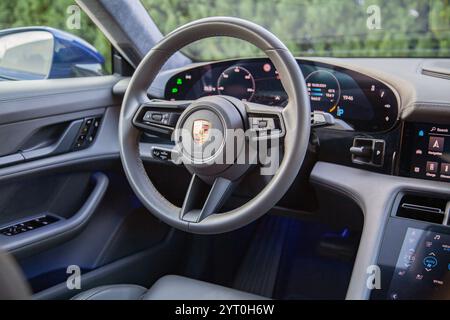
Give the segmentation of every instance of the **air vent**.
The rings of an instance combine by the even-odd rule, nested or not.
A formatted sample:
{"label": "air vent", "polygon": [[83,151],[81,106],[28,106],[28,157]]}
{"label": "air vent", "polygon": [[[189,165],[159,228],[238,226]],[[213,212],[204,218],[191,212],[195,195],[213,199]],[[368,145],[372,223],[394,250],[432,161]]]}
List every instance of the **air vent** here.
{"label": "air vent", "polygon": [[396,216],[400,217],[428,222],[439,224],[447,223],[448,205],[448,199],[414,195],[404,195],[401,200],[398,207],[397,211]]}

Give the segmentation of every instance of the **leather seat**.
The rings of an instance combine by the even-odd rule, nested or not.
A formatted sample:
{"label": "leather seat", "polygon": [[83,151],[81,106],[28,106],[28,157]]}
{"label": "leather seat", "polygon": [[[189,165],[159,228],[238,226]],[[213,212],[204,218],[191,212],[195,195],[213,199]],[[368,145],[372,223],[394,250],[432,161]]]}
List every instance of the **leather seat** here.
{"label": "leather seat", "polygon": [[161,278],[149,289],[136,285],[113,285],[97,287],[81,293],[73,298],[75,300],[259,300],[267,298],[209,283],[173,275],[169,275]]}

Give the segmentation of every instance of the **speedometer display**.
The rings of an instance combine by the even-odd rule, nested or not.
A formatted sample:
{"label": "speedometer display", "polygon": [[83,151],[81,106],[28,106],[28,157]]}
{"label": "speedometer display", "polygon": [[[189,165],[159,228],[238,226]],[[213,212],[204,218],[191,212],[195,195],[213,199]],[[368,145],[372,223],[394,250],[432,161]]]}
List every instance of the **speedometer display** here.
{"label": "speedometer display", "polygon": [[[397,123],[398,115],[398,102],[396,94],[384,83],[359,72],[325,63],[308,60],[297,60],[301,70],[305,78],[312,111],[322,111],[332,114],[335,118],[343,121],[356,131],[367,132],[377,132],[389,130]],[[273,64],[268,59],[260,58],[254,58],[208,63],[174,74],[166,84],[165,98],[169,100],[194,100],[204,96],[213,95],[225,95],[232,96],[241,100],[263,104],[284,107],[287,103],[287,95],[283,87],[278,73]]]}
{"label": "speedometer display", "polygon": [[242,67],[238,66],[234,66],[227,69],[221,73],[217,82],[217,90],[219,94],[232,96],[241,100],[246,101],[251,101],[254,95],[255,91],[255,81],[251,73],[246,69]]}
{"label": "speedometer display", "polygon": [[323,70],[319,70],[313,72],[307,76],[305,80],[307,85],[308,94],[309,94],[311,103],[311,107],[313,110],[322,111],[326,112],[331,113],[335,112],[340,99],[340,85],[338,80],[331,72]]}

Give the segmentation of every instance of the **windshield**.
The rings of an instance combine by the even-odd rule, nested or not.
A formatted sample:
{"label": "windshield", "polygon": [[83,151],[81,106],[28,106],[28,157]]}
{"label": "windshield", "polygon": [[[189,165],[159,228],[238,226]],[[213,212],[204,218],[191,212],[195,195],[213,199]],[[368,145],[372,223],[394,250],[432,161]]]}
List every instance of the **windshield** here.
{"label": "windshield", "polygon": [[[181,25],[196,19],[212,16],[231,16],[244,18],[262,25],[279,37],[296,56],[355,57],[450,57],[450,0],[272,0],[170,0],[166,1],[154,0],[142,0],[150,15],[162,32],[166,34]],[[205,60],[262,55],[259,50],[239,40],[221,38],[201,41],[184,49],[185,54],[196,60]]]}

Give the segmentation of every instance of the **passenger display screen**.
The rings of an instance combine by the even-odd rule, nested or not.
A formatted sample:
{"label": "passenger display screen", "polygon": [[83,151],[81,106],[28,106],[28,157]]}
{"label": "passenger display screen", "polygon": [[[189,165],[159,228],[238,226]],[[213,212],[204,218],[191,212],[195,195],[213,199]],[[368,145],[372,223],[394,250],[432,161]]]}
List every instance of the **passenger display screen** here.
{"label": "passenger display screen", "polygon": [[416,124],[406,124],[403,138],[404,144],[404,148],[402,151],[402,158],[400,166],[400,171],[401,175],[419,178],[438,180],[450,182],[450,125]]}
{"label": "passenger display screen", "polygon": [[432,299],[445,300],[450,299],[450,235],[437,233],[432,231],[413,228],[408,228],[395,268],[391,283],[388,292],[388,298],[393,300],[414,299]]}

